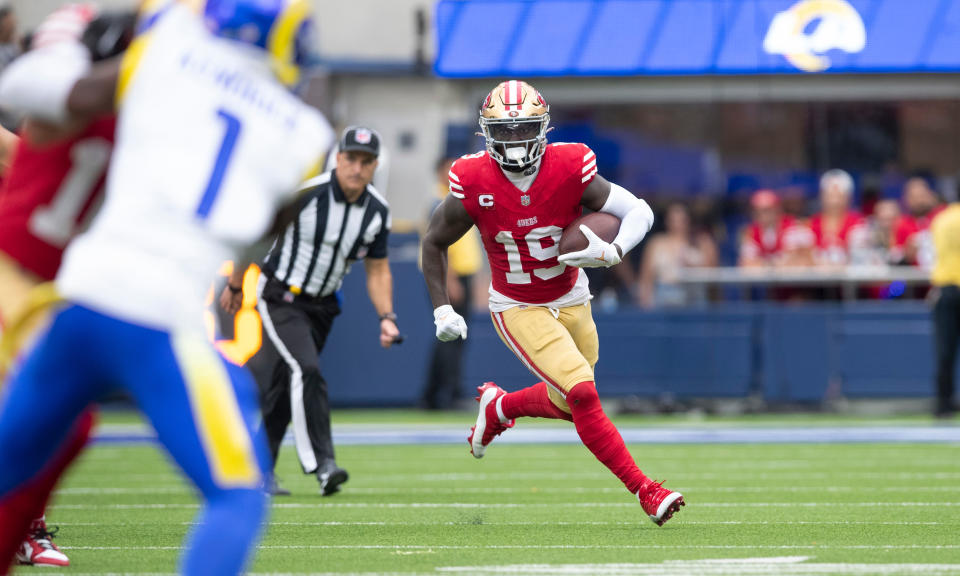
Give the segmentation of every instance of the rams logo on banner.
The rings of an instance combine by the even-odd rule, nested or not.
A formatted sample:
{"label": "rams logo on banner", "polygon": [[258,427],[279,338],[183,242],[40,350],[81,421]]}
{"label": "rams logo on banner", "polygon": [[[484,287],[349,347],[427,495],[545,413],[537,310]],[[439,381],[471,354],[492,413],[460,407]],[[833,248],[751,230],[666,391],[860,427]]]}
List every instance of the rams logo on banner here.
{"label": "rams logo on banner", "polygon": [[831,60],[824,55],[830,50],[837,49],[850,53],[859,53],[866,47],[866,31],[861,15],[845,0],[801,0],[785,11],[776,14],[765,37],[763,47],[768,54],[783,55],[794,67],[807,72],[821,72],[831,67]]}

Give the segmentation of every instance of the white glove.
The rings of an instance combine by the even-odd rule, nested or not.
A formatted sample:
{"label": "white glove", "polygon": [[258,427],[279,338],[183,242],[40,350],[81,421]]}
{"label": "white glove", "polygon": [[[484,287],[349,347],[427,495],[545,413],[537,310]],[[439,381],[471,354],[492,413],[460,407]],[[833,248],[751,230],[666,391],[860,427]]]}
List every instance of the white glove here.
{"label": "white glove", "polygon": [[434,310],[434,314],[436,329],[436,336],[438,340],[445,342],[452,341],[462,337],[465,341],[467,337],[467,326],[463,317],[454,311],[451,305],[447,304],[439,307]]}
{"label": "white glove", "polygon": [[559,256],[558,261],[564,264],[581,268],[609,267],[621,263],[621,257],[613,244],[606,242],[599,237],[586,225],[581,224],[579,228],[589,241],[589,245],[583,250]]}

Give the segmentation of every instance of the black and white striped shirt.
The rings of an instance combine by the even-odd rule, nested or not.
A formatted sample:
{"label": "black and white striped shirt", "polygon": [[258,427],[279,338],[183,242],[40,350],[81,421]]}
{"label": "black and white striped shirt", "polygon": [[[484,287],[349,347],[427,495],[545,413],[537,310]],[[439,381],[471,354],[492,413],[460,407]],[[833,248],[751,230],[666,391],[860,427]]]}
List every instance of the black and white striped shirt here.
{"label": "black and white striped shirt", "polygon": [[291,292],[316,297],[328,296],[336,292],[355,261],[365,258],[387,258],[387,240],[391,224],[388,203],[370,184],[355,202],[349,204],[336,180],[335,170],[321,175],[305,183],[297,217],[275,241],[265,259],[263,270],[265,276],[286,284]]}

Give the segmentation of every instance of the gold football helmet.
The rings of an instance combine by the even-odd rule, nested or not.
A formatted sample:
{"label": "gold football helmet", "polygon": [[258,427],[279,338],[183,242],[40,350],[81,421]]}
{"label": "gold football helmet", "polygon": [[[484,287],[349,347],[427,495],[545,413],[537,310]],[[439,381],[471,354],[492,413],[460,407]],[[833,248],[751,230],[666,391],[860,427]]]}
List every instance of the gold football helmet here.
{"label": "gold football helmet", "polygon": [[523,81],[511,80],[498,85],[488,94],[481,106],[479,124],[486,141],[486,148],[491,157],[505,168],[516,171],[521,170],[534,163],[542,157],[546,148],[546,138],[549,122],[549,107],[541,95],[535,88]]}

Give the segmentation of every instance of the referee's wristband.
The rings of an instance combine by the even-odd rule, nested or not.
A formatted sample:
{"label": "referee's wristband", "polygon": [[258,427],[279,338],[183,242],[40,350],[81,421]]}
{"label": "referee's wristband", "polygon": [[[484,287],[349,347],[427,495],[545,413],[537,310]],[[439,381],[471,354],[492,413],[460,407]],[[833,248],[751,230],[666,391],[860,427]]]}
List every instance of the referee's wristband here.
{"label": "referee's wristband", "polygon": [[228,283],[227,286],[231,293],[235,295],[238,294],[242,293],[242,286],[238,287],[234,287],[234,286]]}
{"label": "referee's wristband", "polygon": [[394,313],[390,312],[390,313],[381,314],[379,318],[380,321],[386,320],[390,320],[391,321],[395,324],[397,323],[397,315]]}

